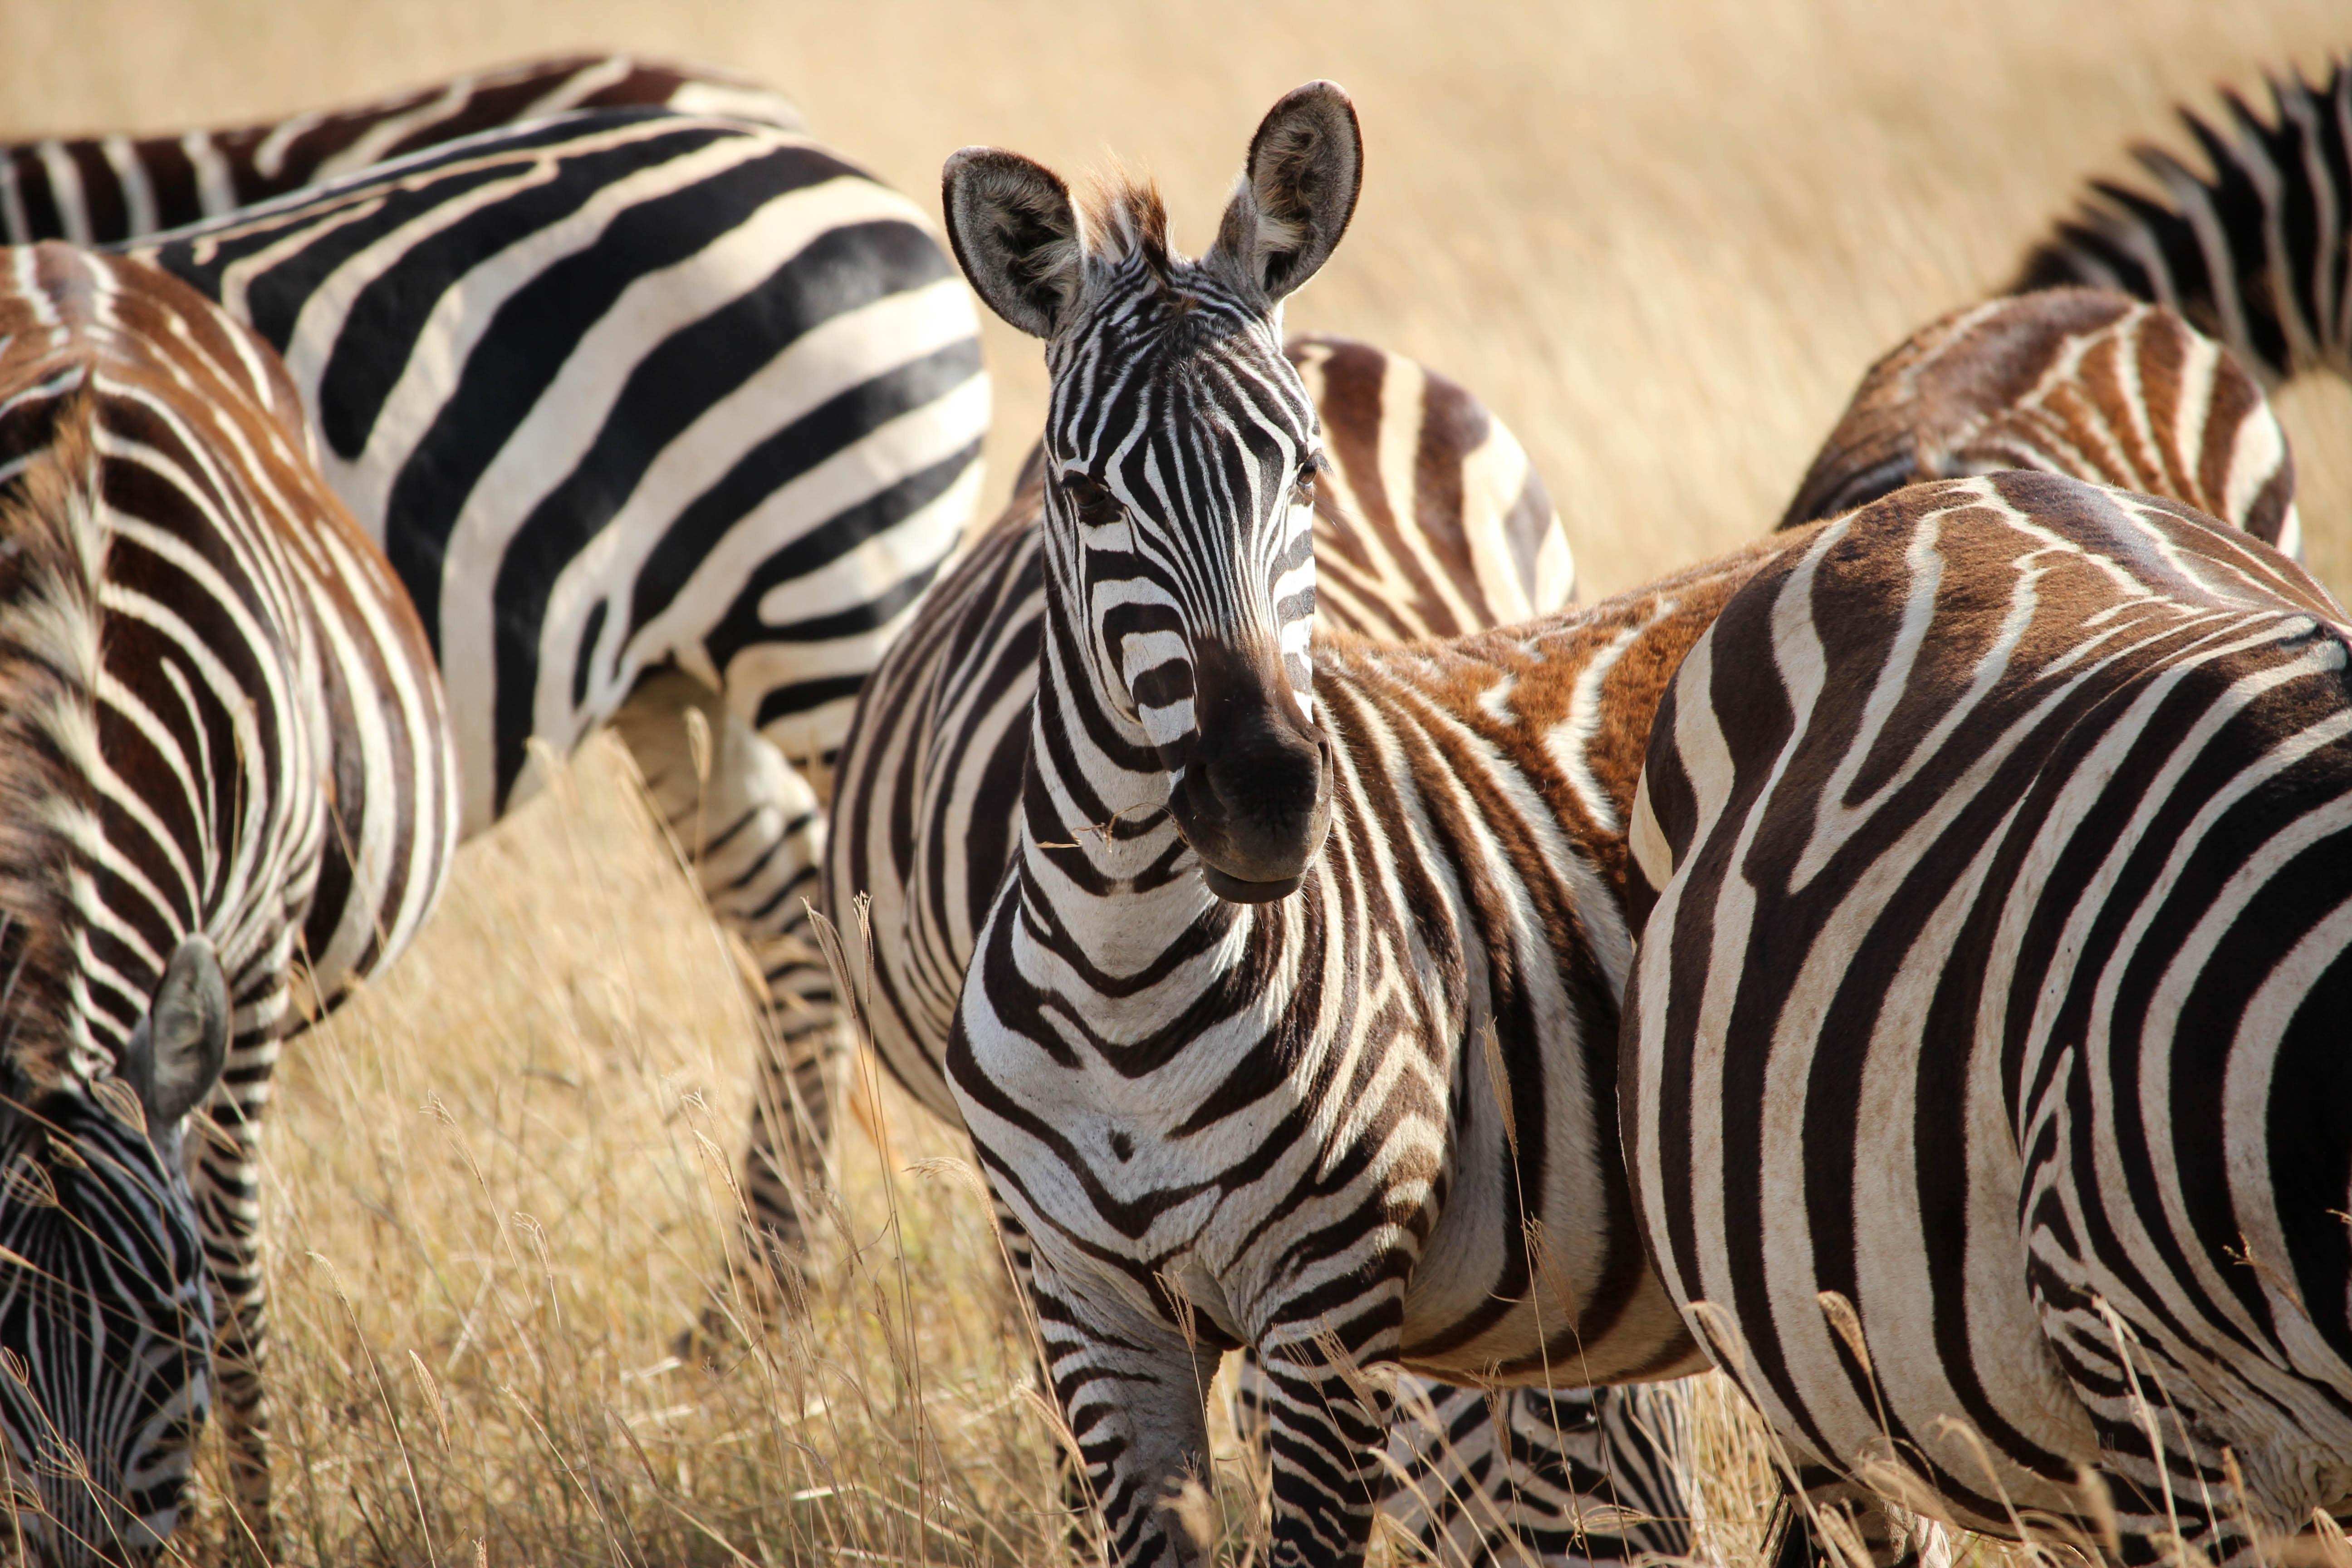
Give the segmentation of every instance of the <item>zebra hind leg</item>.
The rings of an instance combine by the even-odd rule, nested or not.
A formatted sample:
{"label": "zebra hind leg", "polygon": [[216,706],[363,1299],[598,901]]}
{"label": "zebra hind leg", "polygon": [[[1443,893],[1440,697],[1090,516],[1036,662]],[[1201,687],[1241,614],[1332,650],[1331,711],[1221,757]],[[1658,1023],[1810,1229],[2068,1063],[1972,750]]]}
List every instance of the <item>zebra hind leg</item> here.
{"label": "zebra hind leg", "polygon": [[655,811],[694,869],[708,906],[756,967],[761,1023],[756,1088],[741,1179],[743,1267],[731,1292],[720,1282],[697,1326],[680,1338],[679,1354],[700,1360],[743,1331],[764,1333],[797,1301],[805,1268],[813,1184],[824,1183],[831,1151],[834,1100],[845,1044],[832,978],[811,927],[806,903],[816,896],[824,823],[816,792],[770,742],[728,709],[719,694],[682,671],[663,668],[644,678],[611,722],[636,762]]}

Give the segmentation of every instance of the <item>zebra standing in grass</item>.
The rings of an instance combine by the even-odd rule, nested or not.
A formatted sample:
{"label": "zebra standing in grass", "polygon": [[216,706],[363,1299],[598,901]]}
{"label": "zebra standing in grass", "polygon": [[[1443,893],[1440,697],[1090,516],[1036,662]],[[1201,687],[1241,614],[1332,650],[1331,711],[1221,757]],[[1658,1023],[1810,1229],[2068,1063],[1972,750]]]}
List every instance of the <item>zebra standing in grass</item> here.
{"label": "zebra standing in grass", "polygon": [[41,139],[0,146],[0,240],[16,245],[52,238],[95,246],[128,240],[194,223],[464,136],[572,110],[655,105],[801,130],[804,125],[795,108],[771,91],[704,68],[677,68],[613,55],[550,58],[454,79],[352,109],[307,113],[245,127],[138,138],[120,134]]}
{"label": "zebra standing in grass", "polygon": [[[868,898],[872,939],[864,955],[865,1017],[877,1056],[918,1099],[942,1117],[958,1118],[943,1065],[957,992],[1015,846],[1045,601],[1042,529],[1046,471],[1043,447],[1034,450],[1006,512],[942,580],[868,683],[842,750],[826,868],[826,905],[843,912]],[[1547,495],[1515,437],[1465,390],[1400,356],[1345,339],[1293,337],[1285,350],[1316,407],[1327,463],[1313,482],[1318,625],[1398,641],[1455,636],[1558,609],[1572,595],[1573,559]],[[1486,1392],[1411,1378],[1391,1437],[1384,1513],[1438,1563],[1509,1562],[1514,1541],[1549,1561],[1686,1556],[1691,1543],[1679,1470],[1683,1434],[1677,1408],[1647,1390],[1510,1389],[1492,1406]],[[1241,1426],[1261,1432],[1265,1388],[1254,1358],[1243,1363]],[[750,1193],[754,1208],[793,1201],[780,1173]]]}
{"label": "zebra standing in grass", "polygon": [[[0,258],[0,962],[9,976],[0,1079],[0,1416],[15,1530],[37,1563],[149,1562],[177,1521],[194,1436],[216,1397],[228,1429],[237,1499],[268,1549],[267,1472],[246,1466],[241,1440],[258,1414],[259,1276],[253,1270],[257,1126],[282,1039],[404,948],[432,904],[454,854],[460,803],[445,708],[423,630],[383,558],[316,474],[299,398],[268,348],[182,284],[138,265],[47,244]],[[218,1320],[207,1274],[227,1287]]]}
{"label": "zebra standing in grass", "polygon": [[2074,283],[2109,287],[2174,308],[2271,383],[2315,368],[2352,375],[2352,69],[2339,62],[2318,85],[2294,76],[2267,82],[2273,109],[2267,121],[2235,93],[2224,93],[2229,123],[2219,128],[2184,109],[2179,116],[2211,167],[2203,178],[2163,149],[2138,146],[2135,155],[2161,188],[2158,196],[2099,180],[2077,214],[2032,251],[2011,289],[2021,291]]}
{"label": "zebra standing in grass", "polygon": [[[975,507],[989,404],[971,300],[934,234],[908,203],[806,137],[738,122],[653,110],[599,110],[477,136],[152,242],[136,252],[219,300],[282,352],[322,434],[324,471],[388,554],[421,613],[448,680],[468,834],[488,825],[538,785],[534,742],[559,755],[609,721],[635,750],[658,809],[695,861],[705,896],[761,966],[774,1093],[756,1107],[746,1168],[754,1192],[818,1156],[840,1033],[828,974],[805,930],[824,837],[822,767],[840,742],[857,689],[961,535]],[[786,1258],[803,1243],[793,1205],[779,1202],[753,1227]],[[693,730],[712,740],[698,766]]]}
{"label": "zebra standing in grass", "polygon": [[1736,596],[1682,665],[1654,731],[1633,822],[1635,856],[1655,898],[1624,1018],[1624,1143],[1650,1243],[1677,1300],[1793,1454],[1972,1528],[2012,1535],[2034,1527],[2125,1560],[2277,1561],[2271,1538],[2352,1507],[2352,1244],[2343,1216],[2352,1165],[2344,1025],[2352,1008],[2352,630],[2329,595],[2283,555],[2177,505],[2042,474],[2009,473],[1917,487],[1801,537]]}
{"label": "zebra standing in grass", "polygon": [[968,150],[946,172],[950,237],[983,299],[1049,345],[1042,632],[1014,863],[979,934],[945,1066],[1037,1305],[1048,1366],[1121,1563],[1196,1560],[1206,1549],[1188,1511],[1159,1507],[1206,1454],[1201,1395],[1221,1349],[1255,1347],[1265,1377],[1276,1563],[1351,1561],[1364,1551],[1396,1368],[1474,1383],[1599,1383],[1677,1375],[1698,1360],[1643,1259],[1617,1169],[1605,1087],[1614,1070],[1615,995],[1632,945],[1616,902],[1623,857],[1608,782],[1629,795],[1639,735],[1579,749],[1625,684],[1657,683],[1744,567],[1713,570],[1538,633],[1390,649],[1308,633],[1316,599],[1312,483],[1324,460],[1307,390],[1280,351],[1278,302],[1323,263],[1352,211],[1361,152],[1350,107],[1320,83],[1278,103],[1259,131],[1215,247],[1198,263],[1171,253],[1156,195],[1114,191],[1082,218],[1052,173],[1006,153]]}

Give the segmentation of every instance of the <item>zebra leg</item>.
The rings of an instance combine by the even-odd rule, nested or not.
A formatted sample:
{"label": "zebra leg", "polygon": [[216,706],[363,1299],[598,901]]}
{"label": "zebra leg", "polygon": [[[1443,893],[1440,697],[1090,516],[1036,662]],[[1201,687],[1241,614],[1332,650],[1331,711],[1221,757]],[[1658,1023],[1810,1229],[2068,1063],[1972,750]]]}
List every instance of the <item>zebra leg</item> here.
{"label": "zebra leg", "polygon": [[[1332,1563],[1360,1563],[1366,1553],[1375,1509],[1391,1484],[1379,1455],[1386,1443],[1397,1373],[1366,1345],[1349,1346],[1327,1333],[1307,1338],[1262,1341],[1262,1384],[1273,1514],[1268,1562],[1276,1568],[1301,1568]],[[1393,1341],[1392,1322],[1378,1337]]]}
{"label": "zebra leg", "polygon": [[[760,975],[762,1035],[742,1185],[746,1213],[742,1239],[751,1263],[744,1272],[755,1331],[767,1327],[795,1295],[807,1245],[807,1184],[824,1181],[832,1142],[833,1096],[845,1052],[833,982],[811,928],[806,902],[816,896],[824,823],[815,791],[771,742],[727,708],[720,695],[683,672],[663,668],[643,679],[611,722],[632,752],[657,815],[690,861],[713,915],[741,941]],[[702,1334],[723,1339],[731,1326],[726,1308],[716,1301],[703,1314]]]}
{"label": "zebra leg", "polygon": [[1092,1299],[1067,1289],[1033,1255],[1028,1279],[1046,1367],[1102,1519],[1110,1563],[1119,1568],[1193,1568],[1213,1561],[1216,1533],[1205,1410],[1220,1355],[1217,1346],[1184,1335],[1170,1322],[1121,1302]]}
{"label": "zebra leg", "polygon": [[190,1191],[198,1215],[215,1301],[215,1418],[219,1421],[233,1502],[246,1541],[266,1563],[276,1559],[267,1404],[263,1373],[268,1342],[267,1298],[259,1252],[258,1147],[259,1097],[249,1081],[224,1087],[224,1095],[245,1088],[253,1102],[242,1110],[218,1098],[190,1114],[211,1123],[187,1139]]}
{"label": "zebra leg", "polygon": [[[1407,1373],[1399,1379],[1396,1415],[1390,1427],[1382,1514],[1420,1545],[1427,1561],[1454,1568],[1537,1563],[1562,1565],[1689,1556],[1691,1521],[1682,1479],[1688,1468],[1686,1419],[1681,1402],[1661,1385],[1559,1390],[1528,1387],[1488,1393]],[[1235,1427],[1246,1447],[1263,1451],[1268,1422],[1266,1374],[1255,1352],[1245,1352],[1234,1384]]]}

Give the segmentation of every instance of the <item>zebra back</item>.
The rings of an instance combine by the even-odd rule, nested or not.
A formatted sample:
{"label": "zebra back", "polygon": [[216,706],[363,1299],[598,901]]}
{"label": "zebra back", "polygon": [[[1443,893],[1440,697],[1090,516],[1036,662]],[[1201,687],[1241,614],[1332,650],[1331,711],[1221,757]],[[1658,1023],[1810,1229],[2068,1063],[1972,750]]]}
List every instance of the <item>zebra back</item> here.
{"label": "zebra back", "polygon": [[2300,557],[2293,458],[2262,387],[2242,365],[2175,312],[2111,290],[2063,288],[1996,300],[1952,312],[1927,326],[1871,367],[1778,525],[1784,531],[1854,509],[1911,483],[2010,469],[2039,469],[2179,500]]}
{"label": "zebra back", "polygon": [[1633,844],[1660,897],[1648,919],[1626,1011],[1621,1092],[1627,1156],[1654,1257],[1694,1329],[1766,1413],[1796,1461],[1829,1464],[1910,1508],[1926,1497],[1955,1523],[2002,1534],[2043,1513],[2136,1562],[2180,1534],[2215,1561],[2262,1560],[2254,1531],[2286,1535],[2349,1502],[2352,1250],[2339,1213],[2348,1169],[2342,1028],[2352,997],[2352,629],[2328,594],[2284,556],[2175,504],[2037,473],[1921,485],[1801,536],[1735,596],[1679,668],[1651,735]]}
{"label": "zebra back", "polygon": [[[0,1378],[0,1409],[17,1478],[41,1504],[17,1515],[31,1538],[58,1562],[120,1544],[148,1548],[173,1528],[194,1433],[216,1389],[233,1418],[253,1416],[250,1380],[210,1367],[208,1274],[238,1334],[259,1277],[223,1231],[255,1206],[252,1134],[282,1038],[405,945],[435,900],[455,849],[457,795],[444,707],[422,631],[390,571],[311,468],[299,399],[269,350],[182,284],[134,263],[52,245],[0,251],[0,960],[11,973],[0,1188],[0,1343],[26,1376]],[[226,1131],[183,1158],[179,1123],[218,1079],[209,1115]],[[174,1056],[190,1028],[219,1036],[207,1072]]]}
{"label": "zebra back", "polygon": [[774,93],[727,73],[642,61],[621,55],[575,55],[470,74],[344,110],[299,113],[273,122],[147,137],[108,134],[0,143],[0,238],[14,245],[55,238],[86,245],[114,244],[187,225],[461,137],[575,109],[657,105],[803,130],[798,110]]}
{"label": "zebra back", "polygon": [[441,146],[161,240],[137,253],[194,285],[280,350],[318,425],[322,470],[394,563],[446,668],[467,672],[449,689],[471,832],[488,824],[537,781],[526,773],[534,738],[562,754],[615,710],[646,670],[674,662],[793,759],[830,758],[866,675],[961,535],[975,501],[988,400],[971,303],[932,230],[914,206],[814,141],[772,128],[650,109],[567,114]]}
{"label": "zebra back", "polygon": [[2352,217],[2352,72],[2340,61],[2319,84],[2296,75],[2267,80],[2272,110],[2267,119],[2233,92],[2223,94],[2227,120],[2219,125],[2184,109],[2179,117],[2210,171],[2201,176],[2168,151],[2143,143],[2132,151],[2158,188],[2152,195],[2107,180],[2094,181],[2076,215],[2032,249],[2011,289],[2014,292],[2077,283],[2113,288],[2177,310],[2272,382],[2311,369],[2352,374],[2352,252],[2346,244]]}

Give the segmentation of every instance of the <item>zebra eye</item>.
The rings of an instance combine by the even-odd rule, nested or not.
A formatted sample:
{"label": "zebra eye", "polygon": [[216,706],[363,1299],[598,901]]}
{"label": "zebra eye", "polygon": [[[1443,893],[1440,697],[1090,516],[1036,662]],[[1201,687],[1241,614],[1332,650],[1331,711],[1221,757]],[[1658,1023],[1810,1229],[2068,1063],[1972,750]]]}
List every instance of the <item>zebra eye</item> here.
{"label": "zebra eye", "polygon": [[1121,520],[1123,509],[1110,490],[1082,472],[1069,471],[1064,475],[1063,489],[1078,521],[1092,529],[1112,526]]}
{"label": "zebra eye", "polygon": [[1310,508],[1315,504],[1317,492],[1316,478],[1320,467],[1318,463],[1301,469],[1295,479],[1291,495],[1291,505]]}

